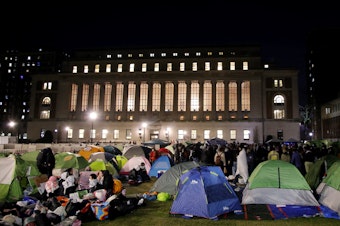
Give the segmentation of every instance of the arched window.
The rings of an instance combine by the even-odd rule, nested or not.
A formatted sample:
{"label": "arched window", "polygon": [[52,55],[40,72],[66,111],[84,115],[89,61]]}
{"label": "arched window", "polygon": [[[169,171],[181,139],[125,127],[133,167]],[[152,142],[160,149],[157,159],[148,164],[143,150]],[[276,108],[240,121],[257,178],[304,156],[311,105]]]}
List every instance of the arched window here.
{"label": "arched window", "polygon": [[274,119],[284,119],[285,117],[285,97],[283,95],[279,94],[277,95],[275,95],[273,99],[273,111]]}

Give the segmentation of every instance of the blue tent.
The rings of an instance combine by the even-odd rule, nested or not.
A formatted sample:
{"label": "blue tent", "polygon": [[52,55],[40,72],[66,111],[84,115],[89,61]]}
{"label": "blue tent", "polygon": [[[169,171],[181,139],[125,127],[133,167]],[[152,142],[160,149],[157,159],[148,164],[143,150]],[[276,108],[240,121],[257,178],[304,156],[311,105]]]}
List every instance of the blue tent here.
{"label": "blue tent", "polygon": [[229,212],[240,213],[243,211],[239,199],[226,178],[220,167],[216,166],[200,166],[191,169],[181,175],[178,184],[178,190],[170,210],[170,214],[178,215],[182,215],[185,217],[200,217],[210,219],[217,220],[219,216]]}
{"label": "blue tent", "polygon": [[171,168],[173,164],[172,165],[172,161],[167,155],[163,155],[159,157],[152,163],[152,164],[151,168],[149,172],[149,176],[152,177],[157,177],[158,175],[158,171],[162,171],[164,172],[170,168]]}

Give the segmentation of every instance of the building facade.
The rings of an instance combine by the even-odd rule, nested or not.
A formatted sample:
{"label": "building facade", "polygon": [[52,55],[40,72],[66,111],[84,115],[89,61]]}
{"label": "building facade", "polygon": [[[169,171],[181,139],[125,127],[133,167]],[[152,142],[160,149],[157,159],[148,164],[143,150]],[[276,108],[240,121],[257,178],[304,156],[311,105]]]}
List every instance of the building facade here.
{"label": "building facade", "polygon": [[156,138],[172,141],[187,141],[196,142],[218,137],[230,142],[263,143],[269,137],[278,138],[284,140],[290,138],[300,139],[299,130],[300,125],[298,87],[298,71],[289,69],[273,69],[262,63],[259,46],[216,46],[212,47],[164,48],[146,48],[102,50],[78,50],[63,63],[63,68],[60,72],[47,75],[43,73],[32,75],[31,108],[27,131],[29,139],[34,140],[41,138],[47,130],[52,131],[56,142],[141,142]]}
{"label": "building facade", "polygon": [[43,73],[45,74],[52,73],[56,73],[58,70],[58,61],[62,62],[61,57],[54,51],[38,49],[30,50],[18,50],[10,49],[0,53],[0,133],[0,137],[13,136],[19,142],[25,142],[27,139],[27,121],[29,117],[31,92],[31,74]]}
{"label": "building facade", "polygon": [[323,139],[326,139],[332,141],[339,141],[340,139],[340,98],[337,98],[322,105],[321,110],[321,127],[322,135]]}

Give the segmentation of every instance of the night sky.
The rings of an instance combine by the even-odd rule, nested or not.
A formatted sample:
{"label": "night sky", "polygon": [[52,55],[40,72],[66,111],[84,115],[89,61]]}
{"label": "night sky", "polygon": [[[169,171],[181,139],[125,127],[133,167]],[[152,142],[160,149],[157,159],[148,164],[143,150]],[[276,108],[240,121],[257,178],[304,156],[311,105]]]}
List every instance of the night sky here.
{"label": "night sky", "polygon": [[190,2],[191,6],[185,1],[161,1],[150,3],[125,1],[125,3],[116,3],[116,1],[97,1],[92,2],[80,1],[77,6],[71,1],[53,3],[49,1],[43,4],[28,5],[32,2],[17,3],[13,1],[1,3],[3,12],[0,16],[1,30],[0,49],[17,48],[37,48],[42,47],[67,49],[115,47],[131,48],[136,47],[175,47],[180,46],[252,44],[262,46],[264,59],[282,67],[295,68],[301,71],[301,86],[304,86],[305,46],[308,33],[313,30],[323,28],[340,28],[340,13],[334,2],[327,5],[320,5],[325,2],[309,3],[301,3],[285,1],[273,1],[273,3],[254,3],[254,1],[235,1],[231,3],[224,1],[211,0],[200,2]]}

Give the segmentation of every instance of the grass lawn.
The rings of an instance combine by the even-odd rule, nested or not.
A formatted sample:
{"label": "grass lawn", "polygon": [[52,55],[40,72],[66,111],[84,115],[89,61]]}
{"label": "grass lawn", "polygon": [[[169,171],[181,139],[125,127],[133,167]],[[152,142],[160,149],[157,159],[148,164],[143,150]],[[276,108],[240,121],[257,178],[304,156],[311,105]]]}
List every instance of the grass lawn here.
{"label": "grass lawn", "polygon": [[[256,220],[234,219],[223,218],[216,221],[212,220],[199,218],[187,219],[170,215],[169,212],[172,204],[172,200],[164,202],[154,200],[156,201],[147,201],[145,206],[140,207],[133,211],[133,212],[126,215],[117,217],[113,220],[95,221],[81,224],[87,226],[93,226],[98,225],[103,226],[116,225],[123,226],[127,225],[148,226],[166,226],[170,225],[172,226],[181,225],[186,226],[215,225],[242,226],[252,226],[259,225],[264,226],[268,225],[283,226],[291,225],[304,226],[333,226],[340,225],[340,220],[321,217],[305,218],[299,218],[279,220]],[[156,179],[152,177],[152,181],[143,183],[138,186],[132,186],[126,185],[127,192],[127,196],[134,196],[137,194],[142,194],[150,189]]]}

